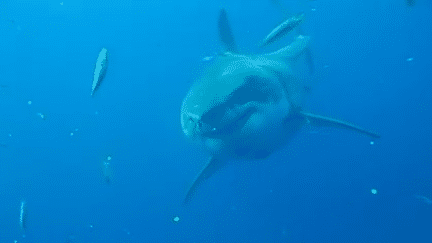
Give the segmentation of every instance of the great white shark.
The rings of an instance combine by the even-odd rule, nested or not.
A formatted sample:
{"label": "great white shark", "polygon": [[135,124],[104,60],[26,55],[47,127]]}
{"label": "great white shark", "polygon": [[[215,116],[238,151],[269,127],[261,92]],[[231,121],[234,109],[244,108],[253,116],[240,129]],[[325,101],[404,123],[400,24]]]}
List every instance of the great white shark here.
{"label": "great white shark", "polygon": [[308,46],[310,38],[299,34],[290,45],[271,53],[252,55],[240,55],[230,28],[225,10],[221,9],[218,24],[220,38],[226,52],[218,56],[214,62],[192,86],[183,101],[181,109],[181,123],[183,131],[186,136],[202,145],[209,151],[211,155],[189,189],[183,203],[188,203],[200,185],[207,179],[224,166],[229,159],[242,160],[263,160],[275,151],[284,147],[291,138],[306,124],[321,126],[329,126],[352,130],[377,139],[379,135],[343,121],[310,113],[304,110],[301,104],[305,94],[305,86],[301,78],[295,76],[293,70],[293,64]]}

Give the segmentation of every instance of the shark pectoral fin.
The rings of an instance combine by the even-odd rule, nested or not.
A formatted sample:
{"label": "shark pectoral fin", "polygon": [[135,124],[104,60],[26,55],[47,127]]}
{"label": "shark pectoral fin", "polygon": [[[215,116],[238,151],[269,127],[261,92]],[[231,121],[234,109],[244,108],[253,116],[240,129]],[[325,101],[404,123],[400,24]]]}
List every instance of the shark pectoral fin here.
{"label": "shark pectoral fin", "polygon": [[208,160],[201,171],[195,179],[192,185],[189,189],[184,200],[184,204],[188,204],[191,200],[192,198],[195,194],[197,189],[203,182],[209,178],[219,170],[223,165],[219,159],[215,156],[211,156]]}
{"label": "shark pectoral fin", "polygon": [[227,16],[225,9],[221,9],[220,11],[218,23],[218,31],[220,39],[224,46],[226,52],[227,51],[233,53],[237,53],[238,51],[236,43],[233,35],[231,29]]}
{"label": "shark pectoral fin", "polygon": [[299,56],[306,50],[310,40],[310,37],[308,36],[299,35],[291,44],[276,51],[266,55],[277,56],[278,56],[282,58],[295,59]]}
{"label": "shark pectoral fin", "polygon": [[366,130],[352,124],[339,120],[331,118],[313,114],[304,112],[299,112],[309,120],[311,125],[318,126],[323,126],[341,128],[350,130],[358,132],[371,137],[374,138],[380,138],[380,135],[377,134]]}

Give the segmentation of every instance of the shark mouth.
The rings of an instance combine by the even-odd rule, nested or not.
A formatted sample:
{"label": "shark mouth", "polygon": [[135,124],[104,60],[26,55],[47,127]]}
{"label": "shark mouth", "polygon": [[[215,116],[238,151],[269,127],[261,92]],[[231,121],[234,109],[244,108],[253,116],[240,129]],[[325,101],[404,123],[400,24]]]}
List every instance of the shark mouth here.
{"label": "shark mouth", "polygon": [[[239,132],[245,125],[249,120],[252,115],[256,112],[256,108],[254,106],[248,105],[243,106],[245,107],[237,108],[235,112],[241,114],[237,114],[235,119],[232,120],[228,123],[221,122],[223,120],[222,119],[218,121],[216,119],[216,122],[220,122],[220,126],[214,126],[210,129],[205,129],[208,131],[203,132],[202,136],[209,138],[222,138],[226,136],[230,136]],[[209,126],[208,123],[207,126]]]}

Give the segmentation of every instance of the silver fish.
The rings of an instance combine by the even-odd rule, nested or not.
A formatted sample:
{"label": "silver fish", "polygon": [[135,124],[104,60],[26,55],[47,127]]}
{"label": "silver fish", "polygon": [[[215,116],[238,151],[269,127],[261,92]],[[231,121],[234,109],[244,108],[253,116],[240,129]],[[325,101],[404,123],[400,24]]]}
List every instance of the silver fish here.
{"label": "silver fish", "polygon": [[304,14],[300,14],[300,15],[290,17],[271,31],[265,38],[262,43],[261,46],[262,47],[266,46],[274,42],[283,37],[289,33],[295,28],[301,24],[304,19]]}
{"label": "silver fish", "polygon": [[23,200],[20,205],[20,212],[19,223],[21,230],[25,231],[27,227],[26,220],[27,222],[27,217],[26,202]]}
{"label": "silver fish", "polygon": [[[314,59],[311,51],[309,47],[307,47],[304,51],[306,62],[308,66],[310,74],[313,74],[315,70]],[[281,13],[285,16],[291,16],[291,14],[285,6],[278,0],[271,0],[275,7],[277,7]],[[300,25],[295,29],[297,30],[297,34],[301,35],[305,35],[304,34]]]}
{"label": "silver fish", "polygon": [[94,72],[94,77],[92,87],[91,95],[92,97],[97,89],[98,89],[106,74],[107,69],[108,65],[108,52],[106,48],[102,48],[97,59],[97,60]]}
{"label": "silver fish", "polygon": [[110,184],[112,180],[112,174],[113,174],[111,162],[112,157],[110,156],[108,156],[103,162],[102,168],[103,172],[104,180],[106,184]]}

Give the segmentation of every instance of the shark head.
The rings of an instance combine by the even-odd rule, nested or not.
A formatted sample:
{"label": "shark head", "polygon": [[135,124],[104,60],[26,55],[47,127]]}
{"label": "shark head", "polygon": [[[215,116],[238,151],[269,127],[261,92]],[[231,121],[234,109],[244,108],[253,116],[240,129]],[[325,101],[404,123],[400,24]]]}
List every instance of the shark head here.
{"label": "shark head", "polygon": [[233,145],[238,146],[249,147],[245,144],[240,143],[247,141],[250,147],[258,145],[249,141],[264,141],[263,135],[272,136],[277,129],[266,129],[270,126],[277,127],[286,116],[290,113],[291,105],[282,85],[278,77],[273,70],[267,67],[268,63],[258,56],[229,55],[231,56],[220,56],[213,65],[191,88],[183,102],[181,110],[181,123],[184,134],[191,139],[201,141],[213,154],[229,152]]}

